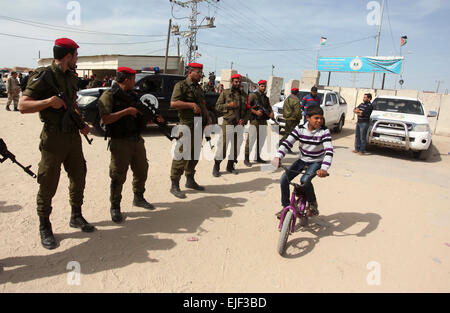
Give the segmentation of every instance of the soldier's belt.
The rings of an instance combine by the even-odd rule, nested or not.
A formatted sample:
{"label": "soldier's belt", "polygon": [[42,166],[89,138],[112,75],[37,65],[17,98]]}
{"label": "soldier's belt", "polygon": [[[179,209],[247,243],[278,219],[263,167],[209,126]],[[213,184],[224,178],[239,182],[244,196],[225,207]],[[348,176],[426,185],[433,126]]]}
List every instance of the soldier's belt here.
{"label": "soldier's belt", "polygon": [[121,136],[111,136],[111,140],[118,140],[135,141],[137,142],[142,138],[140,133],[136,133],[134,134],[127,135]]}
{"label": "soldier's belt", "polygon": [[[44,123],[43,129],[47,132],[52,133],[63,133],[62,126],[63,125],[55,124]],[[65,133],[77,133],[78,129],[77,128],[73,128],[68,131],[63,132]]]}

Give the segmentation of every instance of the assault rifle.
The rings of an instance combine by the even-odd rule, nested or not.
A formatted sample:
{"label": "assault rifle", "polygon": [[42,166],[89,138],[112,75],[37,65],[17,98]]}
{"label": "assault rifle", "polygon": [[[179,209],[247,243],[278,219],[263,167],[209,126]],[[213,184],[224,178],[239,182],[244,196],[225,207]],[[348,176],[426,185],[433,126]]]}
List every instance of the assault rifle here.
{"label": "assault rifle", "polygon": [[27,174],[34,178],[36,178],[37,177],[35,173],[34,173],[30,170],[31,166],[31,165],[25,167],[20,163],[16,160],[15,155],[10,152],[7,147],[5,142],[0,137],[0,153],[1,157],[0,159],[0,163],[2,163],[8,159],[9,159],[14,163],[21,167]]}
{"label": "assault rifle", "polygon": [[276,125],[280,125],[279,124],[274,118],[270,118],[269,116],[271,112],[266,108],[258,102],[257,101],[254,107],[253,107],[255,110],[262,111],[263,115],[267,121],[267,119],[271,119]]}
{"label": "assault rifle", "polygon": [[[80,130],[84,129],[87,125],[83,120],[81,116],[76,112],[71,101],[67,101],[66,96],[64,92],[60,91],[55,84],[55,78],[53,72],[50,70],[46,70],[43,75],[42,79],[43,79],[49,84],[56,96],[60,98],[65,103],[67,108],[62,121],[62,131],[69,131],[74,125]],[[83,135],[89,144],[92,144],[93,139],[91,139],[85,134]],[[49,74],[52,76],[51,78],[47,75]]]}
{"label": "assault rifle", "polygon": [[133,97],[135,101],[133,102],[132,106],[139,110],[143,116],[145,122],[147,123],[150,121],[154,122],[158,127],[161,133],[165,135],[168,139],[172,141],[174,139],[178,139],[180,138],[171,136],[171,130],[169,126],[167,121],[161,122],[160,123],[156,117],[161,116],[160,111],[156,104],[157,102],[156,97],[150,94],[145,94],[139,98],[139,96],[134,92],[129,92]]}
{"label": "assault rifle", "polygon": [[[204,131],[205,128],[208,123],[205,106],[206,104],[206,102],[202,104],[204,105],[198,104],[201,110],[202,124],[202,130]],[[209,145],[211,150],[215,147],[211,145],[211,137],[206,135],[205,136],[206,141],[210,144]]]}
{"label": "assault rifle", "polygon": [[[206,111],[206,101],[203,102],[205,103],[201,103],[197,102],[196,103],[199,107],[201,111],[201,113],[194,116],[200,116],[201,114],[202,120],[202,133],[208,123]],[[211,137],[205,135],[205,138],[208,143],[209,143],[211,151],[214,147],[211,143]],[[195,94],[195,91],[192,86],[190,87],[193,94]]]}

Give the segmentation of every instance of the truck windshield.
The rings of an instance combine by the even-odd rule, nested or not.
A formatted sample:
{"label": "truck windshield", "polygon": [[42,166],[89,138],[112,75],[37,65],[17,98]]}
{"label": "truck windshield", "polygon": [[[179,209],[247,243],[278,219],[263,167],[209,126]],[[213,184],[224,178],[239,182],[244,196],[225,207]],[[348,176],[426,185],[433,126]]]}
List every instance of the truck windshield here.
{"label": "truck windshield", "polygon": [[421,103],[418,101],[411,100],[393,99],[387,99],[379,98],[374,100],[373,104],[373,110],[391,112],[420,115],[424,115],[423,109]]}

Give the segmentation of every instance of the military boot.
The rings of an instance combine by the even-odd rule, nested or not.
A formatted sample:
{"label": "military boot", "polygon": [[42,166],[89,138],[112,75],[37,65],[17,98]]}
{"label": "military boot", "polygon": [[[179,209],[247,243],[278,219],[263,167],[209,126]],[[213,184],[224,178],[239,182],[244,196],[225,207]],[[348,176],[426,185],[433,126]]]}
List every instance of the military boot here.
{"label": "military boot", "polygon": [[234,167],[234,165],[235,161],[233,160],[229,160],[227,164],[227,166],[226,171],[233,174],[237,175],[238,173]]}
{"label": "military boot", "polygon": [[172,194],[178,198],[182,199],[186,198],[185,192],[184,194],[180,189],[179,184],[179,180],[173,179],[172,180],[172,185],[170,191]]}
{"label": "military boot", "polygon": [[121,211],[120,205],[113,205],[112,203],[110,210],[111,218],[114,223],[121,223],[124,219],[122,214]]}
{"label": "military boot", "polygon": [[155,210],[155,208],[151,203],[147,202],[143,195],[143,193],[134,193],[133,205],[139,207],[144,208],[150,210]]}
{"label": "military boot", "polygon": [[52,230],[51,224],[49,218],[50,217],[39,217],[40,223],[39,228],[42,246],[47,249],[53,249],[57,247],[57,243],[54,237]]}
{"label": "military boot", "polygon": [[186,175],[186,183],[185,187],[188,188],[201,191],[203,191],[206,189],[202,186],[198,185],[194,178],[194,175]]}
{"label": "military boot", "polygon": [[110,188],[110,200],[111,204],[110,211],[112,221],[116,223],[120,223],[124,220],[123,215],[122,215],[120,206],[121,198],[122,185],[118,183],[115,181],[111,181]]}
{"label": "military boot", "polygon": [[252,167],[252,164],[249,159],[249,155],[246,154],[245,157],[244,164],[248,167]]}
{"label": "military boot", "polygon": [[72,207],[72,210],[71,217],[69,225],[74,228],[79,228],[84,232],[93,232],[95,229],[95,227],[87,222],[83,217],[81,213],[81,207]]}
{"label": "military boot", "polygon": [[214,177],[220,177],[220,165],[221,161],[215,160],[215,163],[213,169],[213,173],[212,173]]}
{"label": "military boot", "polygon": [[11,111],[8,104],[7,106],[6,104],[6,109],[7,111]]}

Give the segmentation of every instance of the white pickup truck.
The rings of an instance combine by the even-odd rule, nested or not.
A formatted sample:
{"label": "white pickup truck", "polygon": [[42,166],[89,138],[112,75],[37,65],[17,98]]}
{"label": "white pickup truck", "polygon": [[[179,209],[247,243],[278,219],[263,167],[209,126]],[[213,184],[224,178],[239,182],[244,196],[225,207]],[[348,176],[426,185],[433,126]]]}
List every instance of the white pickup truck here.
{"label": "white pickup truck", "polygon": [[[347,104],[345,100],[341,97],[339,93],[331,90],[322,89],[324,90],[318,90],[318,96],[322,99],[321,106],[324,112],[324,116],[325,124],[329,129],[333,129],[337,132],[341,131],[344,125],[345,121],[345,117],[347,110]],[[280,128],[285,128],[285,120],[283,116],[283,110],[284,100],[273,105],[274,119],[280,124]],[[300,101],[306,95],[310,93],[310,91],[304,90],[299,91],[299,97]],[[273,121],[269,120],[270,125],[275,123]],[[302,120],[300,124],[304,123],[302,118]]]}
{"label": "white pickup truck", "polygon": [[431,146],[432,140],[432,134],[427,117],[436,117],[438,112],[430,111],[426,116],[424,107],[421,101],[416,98],[409,98],[393,96],[378,96],[372,101],[373,109],[370,119],[370,124],[368,133],[367,144],[412,151],[415,158],[424,159],[428,156],[427,152]]}

